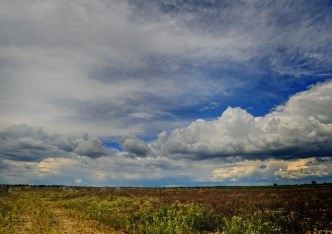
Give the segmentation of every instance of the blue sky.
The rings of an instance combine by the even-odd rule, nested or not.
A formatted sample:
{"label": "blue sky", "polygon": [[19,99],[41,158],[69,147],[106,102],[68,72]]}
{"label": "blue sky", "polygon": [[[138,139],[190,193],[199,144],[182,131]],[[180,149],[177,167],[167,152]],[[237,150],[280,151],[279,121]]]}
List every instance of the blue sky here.
{"label": "blue sky", "polygon": [[91,1],[85,0],[61,1],[43,0],[37,1],[3,0],[0,6],[0,183],[65,184],[123,186],[166,186],[290,184],[309,183],[313,180],[320,182],[331,182],[332,166],[332,42],[332,1],[239,1],[129,0]]}

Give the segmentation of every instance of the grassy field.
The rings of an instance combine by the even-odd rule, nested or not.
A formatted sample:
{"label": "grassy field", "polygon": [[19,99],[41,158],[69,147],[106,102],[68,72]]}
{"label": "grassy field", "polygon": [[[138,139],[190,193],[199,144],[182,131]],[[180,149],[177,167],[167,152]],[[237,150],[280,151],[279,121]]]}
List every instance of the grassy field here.
{"label": "grassy field", "polygon": [[10,193],[2,191],[0,195],[0,233],[128,233],[251,233],[332,233],[332,186],[317,186],[279,187],[213,188],[176,188],[154,189],[132,188],[78,188],[60,187],[56,188],[14,187]]}

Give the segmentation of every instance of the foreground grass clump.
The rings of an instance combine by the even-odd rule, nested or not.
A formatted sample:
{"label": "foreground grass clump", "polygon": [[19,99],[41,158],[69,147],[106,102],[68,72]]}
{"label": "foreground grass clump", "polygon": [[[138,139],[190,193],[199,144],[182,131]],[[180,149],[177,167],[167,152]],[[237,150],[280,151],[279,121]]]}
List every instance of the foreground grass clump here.
{"label": "foreground grass clump", "polygon": [[245,219],[239,216],[233,216],[230,218],[223,217],[224,233],[231,234],[235,234],[239,233],[244,234],[251,234],[256,233],[267,234],[298,233],[302,233],[301,228],[302,227],[294,226],[294,221],[286,212],[280,211],[273,211],[267,210],[265,211],[258,211],[254,212],[254,214],[247,219]]}
{"label": "foreground grass clump", "polygon": [[57,226],[54,214],[50,211],[48,207],[42,200],[42,194],[33,192],[27,192],[23,192],[10,194],[0,194],[0,233],[15,233],[19,232],[30,233],[48,233],[53,228]]}
{"label": "foreground grass clump", "polygon": [[19,207],[16,201],[7,197],[3,196],[0,195],[0,233],[12,232],[19,221]]}
{"label": "foreground grass clump", "polygon": [[222,217],[212,210],[200,205],[194,204],[183,204],[176,202],[169,204],[160,203],[157,199],[148,197],[142,198],[134,198],[120,197],[113,200],[99,200],[96,198],[87,198],[81,199],[73,199],[65,202],[64,207],[69,208],[73,208],[80,212],[84,212],[91,218],[115,228],[117,230],[121,230],[127,233],[199,233],[216,232],[221,230],[222,222]]}

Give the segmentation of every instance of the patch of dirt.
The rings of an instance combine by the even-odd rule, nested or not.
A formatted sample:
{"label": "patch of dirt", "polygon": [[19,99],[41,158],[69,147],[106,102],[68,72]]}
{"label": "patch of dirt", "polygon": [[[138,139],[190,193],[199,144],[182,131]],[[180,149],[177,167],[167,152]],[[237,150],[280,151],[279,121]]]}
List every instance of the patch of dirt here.
{"label": "patch of dirt", "polygon": [[[43,234],[47,233],[54,234],[121,234],[124,232],[117,231],[107,226],[101,225],[96,221],[77,216],[77,215],[72,217],[69,212],[69,211],[63,208],[56,207],[51,201],[39,201],[34,208],[34,211],[38,211],[38,209],[45,209],[47,206],[47,215],[52,218],[51,225],[44,225],[41,220],[38,220],[38,216],[34,214],[28,214],[30,215],[22,214],[20,220],[20,224],[15,228],[14,233],[19,234]],[[47,205],[45,206],[38,206],[42,203]]]}
{"label": "patch of dirt", "polygon": [[59,208],[54,208],[53,206],[52,211],[55,215],[56,219],[59,222],[57,227],[56,228],[55,233],[70,234],[88,233],[95,234],[114,233],[118,233],[108,228],[98,224],[98,222],[92,220],[88,220],[83,217],[77,217],[76,219],[68,216],[66,213],[66,210]]}

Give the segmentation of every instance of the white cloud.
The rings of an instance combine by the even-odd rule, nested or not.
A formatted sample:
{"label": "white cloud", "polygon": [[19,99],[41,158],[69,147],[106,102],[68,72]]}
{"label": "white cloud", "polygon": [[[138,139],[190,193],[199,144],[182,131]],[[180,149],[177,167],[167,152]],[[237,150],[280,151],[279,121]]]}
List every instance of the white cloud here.
{"label": "white cloud", "polygon": [[77,184],[81,184],[82,183],[82,179],[81,178],[77,178],[73,181]]}
{"label": "white cloud", "polygon": [[199,111],[204,112],[202,111],[207,111],[216,109],[219,105],[219,103],[215,102],[210,102],[212,103],[208,103],[210,104],[199,109]]}
{"label": "white cloud", "polygon": [[164,155],[180,154],[196,158],[223,157],[235,155],[242,155],[246,157],[264,157],[268,156],[283,157],[302,157],[315,155],[319,156],[330,155],[332,151],[331,145],[332,133],[332,82],[326,82],[312,87],[307,91],[299,93],[293,96],[283,105],[279,106],[273,111],[263,117],[255,117],[239,107],[226,109],[217,120],[207,121],[198,120],[186,127],[176,129],[167,136],[164,133],[160,135],[158,140],[151,146]]}
{"label": "white cloud", "polygon": [[245,163],[244,162],[245,166],[241,165],[234,164],[227,168],[219,168],[214,170],[212,179],[216,180],[220,180],[222,181],[226,179],[231,180],[238,178],[249,177],[254,174],[257,170],[257,164]]}

